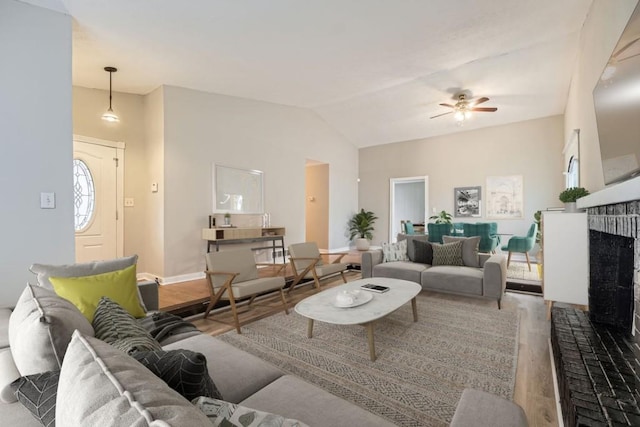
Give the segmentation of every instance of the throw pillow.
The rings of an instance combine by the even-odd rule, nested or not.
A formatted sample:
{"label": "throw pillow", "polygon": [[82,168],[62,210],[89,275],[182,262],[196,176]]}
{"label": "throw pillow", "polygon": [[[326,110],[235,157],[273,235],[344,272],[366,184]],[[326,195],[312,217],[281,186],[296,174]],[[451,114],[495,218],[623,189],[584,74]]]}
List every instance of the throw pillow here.
{"label": "throw pillow", "polygon": [[60,373],[58,388],[58,401],[67,403],[56,405],[56,425],[67,427],[119,425],[123,426],[189,426],[202,427],[211,425],[206,416],[142,365],[131,357],[95,338],[87,337],[76,331],[71,340]]}
{"label": "throw pillow", "polygon": [[409,259],[407,253],[407,240],[403,240],[396,243],[382,243],[383,258],[383,262],[402,261],[408,261]]}
{"label": "throw pillow", "polygon": [[462,257],[462,247],[463,243],[460,241],[443,244],[432,243],[433,251],[433,266],[444,265],[463,266],[464,264]]}
{"label": "throw pillow", "polygon": [[141,363],[174,390],[190,401],[201,396],[222,399],[222,397],[210,376],[207,367],[207,359],[203,354],[183,349],[166,351],[165,350],[136,352],[131,356]]}
{"label": "throw pillow", "polygon": [[9,320],[9,333],[10,347],[15,365],[22,376],[60,369],[67,347],[74,330],[79,330],[86,335],[93,336],[94,332],[92,326],[77,308],[73,304],[57,295],[53,291],[37,286],[28,285],[19,298]]}
{"label": "throw pillow", "polygon": [[121,270],[89,276],[73,277],[49,277],[56,293],[76,305],[89,321],[92,321],[100,297],[106,296],[123,306],[133,317],[144,317],[145,311],[139,303],[136,274],[136,265]]}
{"label": "throw pillow", "polygon": [[480,267],[479,259],[478,255],[479,249],[479,245],[481,237],[477,236],[473,237],[461,237],[443,236],[444,243],[449,243],[457,241],[461,241],[463,243],[462,250],[462,255],[463,261],[465,266],[474,267]]}
{"label": "throw pillow", "polygon": [[222,426],[263,427],[279,426],[282,427],[307,427],[307,425],[297,420],[291,419],[287,419],[282,416],[256,410],[239,405],[224,401],[205,397],[200,397],[191,402],[208,417],[214,427]]}
{"label": "throw pillow", "polygon": [[[51,276],[58,277],[74,277],[89,276],[121,270],[132,265],[136,265],[138,257],[136,254],[131,256],[101,261],[96,261],[85,263],[79,263],[64,265],[32,264],[29,270],[37,275],[37,284],[48,289],[53,290],[53,286],[49,279]],[[138,297],[141,305],[147,312],[142,296],[138,289]]]}
{"label": "throw pillow", "polygon": [[138,351],[148,351],[161,350],[161,346],[151,336],[125,309],[115,302],[106,297],[102,297],[98,303],[93,321],[93,327],[95,331],[95,337],[123,351],[128,354]]}
{"label": "throw pillow", "polygon": [[57,390],[58,386],[60,371],[50,371],[44,373],[26,376],[19,378],[11,384],[17,399],[43,426],[50,427],[55,426],[55,417]]}
{"label": "throw pillow", "polygon": [[411,243],[413,246],[413,251],[414,257],[410,260],[417,263],[428,264],[433,264],[433,251],[432,244],[427,241],[412,239]]}

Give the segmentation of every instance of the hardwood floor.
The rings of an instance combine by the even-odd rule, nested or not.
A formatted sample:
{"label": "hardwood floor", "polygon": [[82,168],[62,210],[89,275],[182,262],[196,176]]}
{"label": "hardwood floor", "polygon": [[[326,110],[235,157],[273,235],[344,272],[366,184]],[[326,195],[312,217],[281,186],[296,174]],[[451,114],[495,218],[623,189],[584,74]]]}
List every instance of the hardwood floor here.
{"label": "hardwood floor", "polygon": [[[508,292],[503,299],[503,308],[518,310],[520,314],[520,329],[514,400],[524,409],[531,427],[558,426],[548,343],[551,328],[546,318],[546,308],[541,296]],[[164,310],[188,306],[190,297],[202,303],[208,300],[208,291],[205,279],[160,287],[160,307]],[[210,314],[209,319],[203,319],[201,314],[187,318],[202,331],[215,336],[235,329],[230,311],[226,308]],[[276,294],[256,301],[250,309],[245,308],[240,316],[241,323],[247,323],[272,315],[284,315],[280,298]],[[297,302],[314,293],[315,289],[309,284],[299,286],[287,296],[291,310]],[[478,305],[497,305],[494,301],[423,291],[432,297],[447,300],[463,300]],[[340,277],[323,281],[323,289],[342,284]],[[346,274],[349,281],[361,278],[359,271],[354,270]]]}

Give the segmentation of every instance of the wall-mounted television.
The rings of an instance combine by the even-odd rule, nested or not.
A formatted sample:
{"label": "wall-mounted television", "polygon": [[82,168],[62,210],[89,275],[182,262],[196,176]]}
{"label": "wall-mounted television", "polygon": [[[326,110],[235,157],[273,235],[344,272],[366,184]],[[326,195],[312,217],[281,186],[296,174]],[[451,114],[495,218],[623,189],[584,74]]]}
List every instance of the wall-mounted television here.
{"label": "wall-mounted television", "polygon": [[600,148],[605,184],[620,182],[640,175],[640,3],[634,11],[617,44],[593,92]]}

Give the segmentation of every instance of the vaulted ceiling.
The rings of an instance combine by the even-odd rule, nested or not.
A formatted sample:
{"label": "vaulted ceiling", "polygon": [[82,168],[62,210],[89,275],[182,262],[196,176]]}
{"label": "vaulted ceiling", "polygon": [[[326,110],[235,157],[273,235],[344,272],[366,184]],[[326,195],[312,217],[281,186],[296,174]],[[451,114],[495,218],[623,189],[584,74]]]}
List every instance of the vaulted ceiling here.
{"label": "vaulted ceiling", "polygon": [[[145,94],[163,84],[311,109],[358,147],[409,140],[520,121],[563,113],[579,45],[580,32],[592,0],[211,0],[22,0],[69,13],[73,18],[73,85],[108,90],[108,78],[102,67],[112,65],[120,70],[113,77],[114,92]],[[451,114],[430,120],[431,116],[449,111],[439,103],[452,103],[461,91],[471,98],[485,96],[491,99],[482,106],[499,108],[496,113],[477,113],[461,127],[457,126]]]}

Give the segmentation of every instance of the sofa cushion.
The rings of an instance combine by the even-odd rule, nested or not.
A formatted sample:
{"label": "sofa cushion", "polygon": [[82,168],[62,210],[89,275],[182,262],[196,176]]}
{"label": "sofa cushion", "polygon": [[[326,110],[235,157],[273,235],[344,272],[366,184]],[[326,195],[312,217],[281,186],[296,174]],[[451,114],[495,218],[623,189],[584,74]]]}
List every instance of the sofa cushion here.
{"label": "sofa cushion", "polygon": [[282,416],[263,411],[260,411],[243,406],[212,398],[201,397],[193,400],[194,405],[208,417],[214,427],[222,426],[263,427],[277,426],[282,427],[308,427],[307,425],[296,420],[292,419],[286,419]]}
{"label": "sofa cushion", "polygon": [[432,244],[433,250],[433,259],[432,266],[444,265],[463,266],[464,262],[462,256],[462,250],[463,242],[459,241],[442,244],[434,243]]}
{"label": "sofa cushion", "polygon": [[312,426],[353,427],[390,427],[395,425],[372,413],[343,399],[339,398],[320,388],[291,375],[285,375],[257,392],[241,402],[242,405],[259,410],[278,414],[288,418],[293,418]]}
{"label": "sofa cushion", "polygon": [[429,267],[428,265],[416,263],[409,261],[397,261],[395,262],[391,262],[378,264],[373,267],[373,277],[384,277],[412,281],[416,283],[421,283],[420,281],[421,273]]}
{"label": "sofa cushion", "polygon": [[483,270],[478,268],[459,266],[435,266],[423,272],[421,277],[423,288],[456,293],[478,295],[483,295]]}
{"label": "sofa cushion", "polygon": [[69,342],[74,330],[79,330],[86,335],[93,336],[94,332],[90,323],[73,304],[57,295],[53,291],[37,286],[27,285],[10,317],[9,327],[10,347],[15,364],[22,376],[60,369]]}
{"label": "sofa cushion", "polygon": [[166,383],[170,387],[179,393],[189,401],[201,396],[220,399],[222,398],[208,372],[206,358],[203,354],[183,349],[178,349],[167,351],[163,350],[135,352],[131,356],[138,361]]}
{"label": "sofa cushion", "polygon": [[423,264],[432,264],[433,260],[433,250],[431,242],[415,239],[411,239],[408,244],[408,245],[413,247],[413,250],[408,250],[408,254],[411,261]]}
{"label": "sofa cushion", "polygon": [[92,325],[95,332],[95,337],[119,349],[128,354],[138,351],[146,351],[161,350],[160,344],[140,325],[136,319],[117,303],[106,297],[101,297],[98,303]]}
{"label": "sofa cushion", "polygon": [[21,377],[11,384],[19,403],[23,406],[43,425],[47,427],[51,427],[55,426],[56,397],[60,371],[51,371],[43,373]]}
{"label": "sofa cushion", "polygon": [[409,259],[407,253],[407,244],[406,240],[402,240],[395,243],[390,243],[382,242],[383,262],[404,261],[408,261]]}
{"label": "sofa cushion", "polygon": [[462,258],[465,266],[472,267],[480,267],[478,255],[480,239],[482,239],[478,236],[474,237],[463,237],[443,236],[443,240],[445,244],[460,241],[462,242]]}
{"label": "sofa cushion", "polygon": [[256,392],[284,374],[281,370],[259,358],[228,344],[221,340],[205,334],[201,334],[164,346],[163,349],[168,350],[184,348],[204,354],[208,361],[208,371],[224,400],[234,403],[239,403],[244,399]]}
{"label": "sofa cushion", "polygon": [[4,307],[0,307],[0,349],[9,347],[9,321],[11,314],[12,310],[8,308]]}
{"label": "sofa cushion", "polygon": [[48,277],[56,293],[76,305],[89,321],[92,321],[98,303],[101,297],[106,296],[118,303],[132,315],[136,317],[144,317],[145,311],[139,301],[136,276],[136,265],[124,269],[90,276],[70,277]]}
{"label": "sofa cushion", "polygon": [[99,340],[75,332],[69,346],[62,366],[58,388],[58,401],[70,403],[56,405],[56,424],[64,427],[117,425],[136,426],[140,425],[161,426],[211,426],[206,416],[142,365],[126,354]]}
{"label": "sofa cushion", "polygon": [[[136,254],[131,256],[101,261],[96,261],[85,263],[79,263],[63,265],[39,264],[31,264],[30,271],[37,275],[37,285],[53,290],[53,286],[49,279],[51,276],[58,277],[74,277],[89,276],[121,270],[131,266],[136,265],[138,257]],[[142,297],[138,289],[137,291],[140,305],[147,311]]]}
{"label": "sofa cushion", "polygon": [[0,402],[7,403],[17,402],[14,391],[11,385],[15,380],[21,377],[21,375],[15,365],[10,348],[0,349]]}

